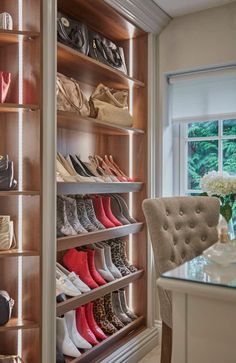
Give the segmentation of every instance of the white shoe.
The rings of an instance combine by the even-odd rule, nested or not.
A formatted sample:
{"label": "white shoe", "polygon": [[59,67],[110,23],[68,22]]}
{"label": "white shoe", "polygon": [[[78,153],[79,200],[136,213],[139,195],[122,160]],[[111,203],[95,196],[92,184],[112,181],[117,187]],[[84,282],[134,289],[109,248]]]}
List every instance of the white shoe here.
{"label": "white shoe", "polygon": [[80,279],[78,275],[73,272],[70,272],[64,267],[57,262],[56,264],[58,269],[68,278],[79,291],[84,293],[85,292],[89,292],[91,289]]}
{"label": "white shoe", "polygon": [[104,249],[104,253],[105,257],[106,265],[109,270],[114,277],[115,278],[121,278],[122,276],[122,275],[118,269],[114,264],[112,261],[111,252],[111,247],[104,243],[105,244],[101,243],[102,244],[98,243],[100,244],[98,245],[102,245]]}
{"label": "white shoe", "polygon": [[63,182],[77,182],[76,178],[68,173],[68,172],[60,162],[57,158],[56,163],[57,173],[59,174],[60,178],[61,178],[65,181]]}
{"label": "white shoe", "polygon": [[64,314],[70,338],[77,348],[84,349],[91,349],[92,347],[92,345],[80,335],[77,329],[76,324],[76,312],[73,310],[66,313]]}
{"label": "white shoe", "polygon": [[63,292],[68,296],[72,297],[77,296],[81,294],[80,290],[72,283],[66,275],[62,273],[60,269],[56,268],[56,288]]}
{"label": "white shoe", "polygon": [[68,329],[67,327],[65,318],[61,318],[57,317],[56,322],[57,320],[57,346],[63,354],[68,356],[78,358],[81,354],[79,350],[78,350],[72,340],[70,339]]}
{"label": "white shoe", "polygon": [[109,270],[106,264],[106,262],[104,252],[104,248],[100,246],[98,245],[100,244],[95,244],[94,247],[95,252],[94,256],[95,266],[100,275],[107,281],[110,282],[115,280],[114,276],[112,274]]}

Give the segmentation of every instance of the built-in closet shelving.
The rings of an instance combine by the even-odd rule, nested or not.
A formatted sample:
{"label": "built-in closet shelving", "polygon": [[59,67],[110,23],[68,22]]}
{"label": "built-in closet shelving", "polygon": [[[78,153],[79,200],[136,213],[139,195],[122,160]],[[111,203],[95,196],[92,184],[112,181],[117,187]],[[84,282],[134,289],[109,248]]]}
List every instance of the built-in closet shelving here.
{"label": "built-in closet shelving", "polygon": [[41,197],[42,187],[41,183],[42,171],[41,153],[42,109],[41,96],[42,84],[41,77],[42,71],[41,58],[41,0],[24,0],[20,1],[14,0],[0,0],[0,13],[5,12],[10,13],[13,19],[13,30],[0,30],[0,70],[12,73],[12,79],[6,102],[0,105],[0,155],[8,154],[10,159],[14,162],[14,176],[18,183],[17,189],[9,191],[0,191],[0,215],[10,215],[14,223],[14,230],[16,238],[16,247],[8,251],[0,251],[0,289],[8,291],[9,295],[15,302],[11,319],[6,325],[0,327],[0,354],[19,355],[26,362],[41,363]]}
{"label": "built-in closet shelving", "polygon": [[130,110],[133,115],[134,124],[132,128],[108,124],[89,117],[84,117],[69,112],[57,111],[57,141],[58,151],[62,154],[79,154],[82,160],[87,160],[88,156],[96,154],[100,155],[111,154],[121,169],[134,178],[134,182],[126,183],[57,183],[57,194],[93,194],[120,193],[128,202],[132,216],[139,222],[134,224],[70,237],[62,237],[57,239],[58,261],[62,261],[63,256],[67,249],[82,246],[112,238],[121,237],[129,241],[128,246],[129,257],[133,264],[138,267],[138,271],[130,275],[123,277],[91,291],[57,304],[57,316],[96,299],[108,293],[124,287],[128,291],[129,302],[135,313],[140,317],[95,347],[75,359],[67,358],[67,362],[98,362],[138,334],[145,328],[147,319],[147,239],[145,223],[141,205],[147,194],[147,66],[148,34],[135,26],[102,0],[57,0],[59,11],[87,24],[90,28],[101,33],[124,48],[128,75],[101,63],[70,48],[65,45],[58,43],[57,52],[57,67],[59,72],[78,80],[82,89],[88,98],[98,84],[102,83],[112,88],[119,89],[127,89],[129,93]]}

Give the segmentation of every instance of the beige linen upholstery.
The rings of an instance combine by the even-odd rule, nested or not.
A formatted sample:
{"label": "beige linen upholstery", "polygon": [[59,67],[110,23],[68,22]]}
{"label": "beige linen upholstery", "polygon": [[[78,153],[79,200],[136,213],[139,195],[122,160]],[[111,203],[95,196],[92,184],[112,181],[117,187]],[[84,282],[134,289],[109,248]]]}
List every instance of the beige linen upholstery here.
{"label": "beige linen upholstery", "polygon": [[[147,222],[153,248],[157,278],[163,273],[174,268],[199,255],[207,248],[218,241],[217,227],[219,216],[219,201],[217,198],[203,197],[170,197],[168,198],[146,199],[143,203],[143,209]],[[160,311],[162,320],[170,327],[172,327],[172,321],[171,294],[165,290],[158,288],[160,301]]]}

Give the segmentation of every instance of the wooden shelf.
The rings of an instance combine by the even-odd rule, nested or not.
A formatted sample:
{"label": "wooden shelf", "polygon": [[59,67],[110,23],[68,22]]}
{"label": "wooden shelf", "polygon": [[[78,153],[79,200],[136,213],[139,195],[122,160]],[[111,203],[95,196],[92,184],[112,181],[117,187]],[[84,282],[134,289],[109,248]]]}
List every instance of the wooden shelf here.
{"label": "wooden shelf", "polygon": [[6,103],[2,103],[4,104],[0,104],[0,112],[10,113],[11,112],[19,112],[20,110],[25,111],[35,111],[39,109],[39,107],[38,105],[28,104],[20,104]]}
{"label": "wooden shelf", "polygon": [[28,250],[10,249],[11,250],[4,251],[0,251],[0,258],[9,257],[18,257],[22,256],[26,257],[35,256],[39,256],[39,252],[37,251]]}
{"label": "wooden shelf", "polygon": [[116,193],[120,193],[137,192],[141,190],[143,183],[139,182],[125,182],[101,183],[93,182],[87,183],[65,182],[57,182],[57,194],[97,194],[101,193],[103,194]]}
{"label": "wooden shelf", "polygon": [[1,28],[0,33],[0,47],[3,46],[17,43],[20,41],[31,41],[36,38],[39,37],[39,33],[35,32],[26,31],[8,30],[2,30]]}
{"label": "wooden shelf", "polygon": [[102,81],[105,85],[112,87],[116,89],[129,89],[130,84],[136,87],[145,87],[144,83],[129,76],[120,71],[117,70],[81,53],[63,44],[58,43],[57,52],[58,67],[58,71],[68,76],[76,78],[78,81],[86,83],[91,85],[96,86]]}
{"label": "wooden shelf", "polygon": [[[108,349],[115,346],[113,345],[119,342],[119,347],[122,343],[122,340],[133,333],[133,335],[137,335],[145,325],[145,318],[141,316],[115,333],[114,334],[103,341],[96,346],[82,354],[79,358],[74,359],[72,358],[68,358],[66,359],[67,363],[93,363],[98,362],[98,356],[103,355],[107,355]],[[100,356],[99,358],[99,363],[100,361]]]}
{"label": "wooden shelf", "polygon": [[124,236],[140,232],[143,226],[143,223],[135,223],[133,224],[125,225],[118,227],[111,228],[103,230],[81,234],[74,236],[61,237],[57,239],[57,251],[61,251],[69,249],[94,243],[101,241],[107,240]]}
{"label": "wooden shelf", "polygon": [[121,126],[113,124],[109,124],[94,118],[88,117],[84,117],[75,112],[59,111],[58,109],[57,114],[57,126],[64,129],[75,130],[82,132],[86,132],[106,134],[111,135],[119,135],[140,134],[144,134],[145,132],[144,130],[130,127]]}
{"label": "wooden shelf", "polygon": [[11,190],[7,191],[0,191],[0,197],[15,196],[35,196],[40,195],[40,192],[38,191],[22,191],[14,190]]}
{"label": "wooden shelf", "polygon": [[144,270],[138,270],[137,272],[131,273],[131,274],[101,286],[97,288],[86,293],[84,293],[76,297],[71,298],[67,300],[57,304],[57,316],[61,316],[62,315],[66,312],[74,309],[87,303],[103,296],[111,292],[119,289],[125,287],[136,280],[142,277]]}
{"label": "wooden shelf", "polygon": [[39,327],[37,323],[32,321],[26,320],[21,320],[17,318],[13,318],[9,320],[9,321],[6,325],[2,326],[0,326],[0,332],[5,332],[11,330],[29,329],[34,329]]}

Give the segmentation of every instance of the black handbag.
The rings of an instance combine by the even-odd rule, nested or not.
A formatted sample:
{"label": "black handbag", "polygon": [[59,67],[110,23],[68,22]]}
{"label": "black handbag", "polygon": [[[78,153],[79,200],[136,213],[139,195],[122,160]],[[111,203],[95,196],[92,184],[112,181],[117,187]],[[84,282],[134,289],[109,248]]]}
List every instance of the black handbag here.
{"label": "black handbag", "polygon": [[68,46],[77,50],[86,55],[87,55],[89,51],[88,30],[86,25],[75,20],[59,12],[57,14],[57,37],[58,41]]}
{"label": "black handbag", "polygon": [[[8,161],[4,166],[2,169],[0,167],[0,189],[1,191],[6,190],[10,190],[15,188],[17,184],[17,182],[14,178],[14,168],[13,161]],[[7,168],[6,166],[7,164]]]}
{"label": "black handbag", "polygon": [[0,157],[0,171],[5,170],[7,170],[8,166],[9,159],[8,155],[2,156],[1,154]]}
{"label": "black handbag", "polygon": [[9,294],[5,291],[1,290],[0,293],[0,326],[2,326],[6,324],[10,319],[11,317],[12,311],[14,304],[14,300],[10,298]]}
{"label": "black handbag", "polygon": [[123,66],[123,61],[120,52],[119,47],[114,43],[100,34],[89,30],[89,56],[103,63],[113,67],[119,69]]}

